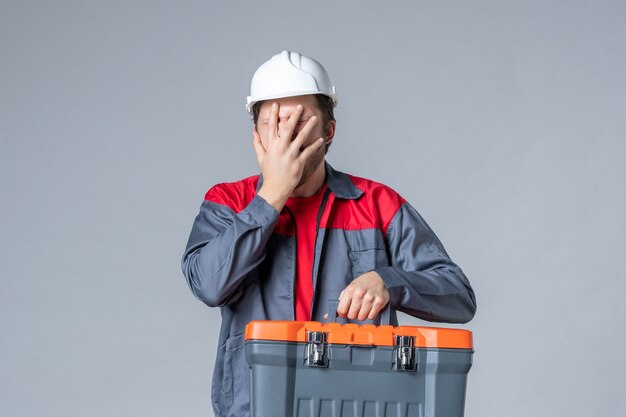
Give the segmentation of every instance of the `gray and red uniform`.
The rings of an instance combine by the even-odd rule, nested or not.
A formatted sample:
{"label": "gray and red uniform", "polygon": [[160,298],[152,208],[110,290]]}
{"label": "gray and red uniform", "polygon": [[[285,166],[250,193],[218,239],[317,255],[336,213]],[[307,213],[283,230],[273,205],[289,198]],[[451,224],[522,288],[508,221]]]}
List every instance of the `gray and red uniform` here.
{"label": "gray and red uniform", "polygon": [[[243,335],[246,324],[252,320],[294,320],[297,247],[294,221],[287,209],[279,213],[261,197],[256,194],[262,183],[262,176],[254,176],[232,183],[218,184],[209,190],[195,220],[182,261],[182,268],[193,295],[211,307],[221,306],[222,322],[212,384],[212,400],[216,417],[249,416],[249,376],[243,346]],[[330,299],[337,299],[341,291],[354,279],[367,272],[374,270],[382,277],[389,292],[392,324],[397,325],[395,309],[425,320],[464,323],[472,318],[476,309],[475,296],[468,280],[458,266],[450,259],[440,241],[414,208],[392,189],[382,184],[336,171],[326,162],[326,187],[316,220],[317,235],[315,240],[312,267],[313,298],[311,304],[311,320],[322,321]]]}

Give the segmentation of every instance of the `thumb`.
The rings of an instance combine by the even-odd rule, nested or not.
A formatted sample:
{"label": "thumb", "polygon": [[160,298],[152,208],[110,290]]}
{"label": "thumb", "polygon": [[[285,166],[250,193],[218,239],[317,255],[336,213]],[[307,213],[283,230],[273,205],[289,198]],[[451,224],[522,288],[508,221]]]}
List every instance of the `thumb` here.
{"label": "thumb", "polygon": [[262,169],[262,165],[263,159],[264,156],[266,151],[262,144],[260,138],[260,136],[254,127],[253,129],[253,145],[256,155],[257,161],[258,163],[260,168]]}

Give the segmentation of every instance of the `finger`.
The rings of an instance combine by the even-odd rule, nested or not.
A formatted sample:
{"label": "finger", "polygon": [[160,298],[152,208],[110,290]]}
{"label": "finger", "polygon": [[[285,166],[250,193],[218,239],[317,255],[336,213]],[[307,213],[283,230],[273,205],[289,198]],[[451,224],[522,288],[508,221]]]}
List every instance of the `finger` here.
{"label": "finger", "polygon": [[309,135],[312,130],[317,123],[318,119],[315,115],[308,120],[306,124],[294,139],[290,146],[296,150],[299,151],[301,147],[305,142]]}
{"label": "finger", "polygon": [[256,155],[259,166],[262,168],[262,164],[264,156],[266,151],[262,144],[261,139],[260,141],[260,136],[256,130],[257,129],[253,129],[253,145]]}
{"label": "finger", "polygon": [[328,314],[324,314],[323,319],[327,321],[328,319]]}
{"label": "finger", "polygon": [[367,319],[372,309],[373,303],[374,298],[370,295],[366,295],[363,299],[360,310],[359,309],[358,316],[359,321],[363,321]]}
{"label": "finger", "polygon": [[337,314],[341,317],[345,318],[346,317],[350,307],[351,301],[350,293],[348,293],[344,291],[343,293],[342,291],[343,296],[340,300],[340,301],[337,308]]}
{"label": "finger", "polygon": [[288,120],[285,124],[283,129],[280,129],[279,135],[286,140],[281,144],[286,148],[289,144],[293,133],[303,111],[303,105],[298,104],[295,109],[289,116]]}
{"label": "finger", "polygon": [[321,148],[324,143],[324,138],[320,138],[316,140],[316,141],[304,148],[298,157],[300,159],[304,162],[305,161],[320,148]]}
{"label": "finger", "polygon": [[370,320],[374,320],[386,305],[386,303],[382,300],[376,300],[373,305],[369,313],[368,317]]}
{"label": "finger", "polygon": [[372,310],[372,306],[368,305],[362,304],[357,317],[359,321],[365,321],[369,317]]}
{"label": "finger", "polygon": [[279,108],[278,103],[274,102],[271,107],[268,122],[268,135],[270,142],[274,140],[278,137],[277,127],[278,123],[278,114]]}
{"label": "finger", "polygon": [[357,319],[361,308],[361,303],[362,305],[361,299],[358,298],[353,296],[350,305],[347,316],[350,319]]}

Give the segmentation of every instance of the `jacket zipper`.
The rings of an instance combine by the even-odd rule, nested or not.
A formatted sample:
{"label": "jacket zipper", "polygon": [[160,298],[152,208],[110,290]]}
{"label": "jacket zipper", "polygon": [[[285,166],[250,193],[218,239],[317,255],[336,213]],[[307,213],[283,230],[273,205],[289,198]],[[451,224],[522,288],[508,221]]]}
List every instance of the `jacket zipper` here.
{"label": "jacket zipper", "polygon": [[[312,265],[312,276],[311,276],[313,288],[313,295],[311,300],[310,311],[310,319],[312,322],[313,318],[314,305],[316,296],[317,288],[317,284],[315,274],[315,269],[316,251],[317,243],[319,232],[319,228],[322,216],[328,201],[328,197],[330,193],[330,188],[327,187],[324,193],[318,214],[316,220],[316,235],[314,243]],[[319,274],[319,266],[318,268],[318,276]],[[320,256],[321,254],[321,247],[320,249]],[[322,246],[323,248],[323,241]]]}
{"label": "jacket zipper", "polygon": [[294,227],[294,234],[295,248],[293,268],[293,278],[291,282],[292,307],[291,311],[292,313],[292,320],[295,320],[295,296],[296,298],[295,289],[295,284],[297,277],[297,263],[298,249],[297,228],[297,224],[294,216],[290,209],[285,205],[284,208],[288,213],[291,219],[292,223]]}

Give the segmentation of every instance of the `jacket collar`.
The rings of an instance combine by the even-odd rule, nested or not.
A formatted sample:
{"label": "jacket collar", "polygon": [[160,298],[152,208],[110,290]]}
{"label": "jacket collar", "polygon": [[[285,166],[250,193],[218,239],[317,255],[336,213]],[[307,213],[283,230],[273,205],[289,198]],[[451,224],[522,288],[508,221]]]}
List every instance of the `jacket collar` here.
{"label": "jacket collar", "polygon": [[354,184],[348,175],[342,172],[334,170],[329,163],[325,161],[326,175],[326,181],[330,189],[337,197],[345,199],[356,199],[362,195],[363,191],[354,185]]}
{"label": "jacket collar", "polygon": [[[359,197],[363,194],[363,191],[354,185],[354,184],[347,174],[335,170],[329,163],[325,161],[326,181],[331,192],[337,197],[345,199],[355,199]],[[262,174],[260,174],[256,189],[257,193],[262,186],[263,180]]]}

